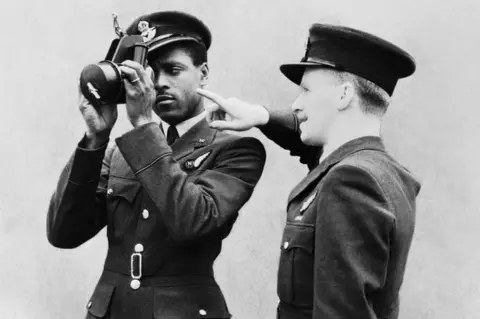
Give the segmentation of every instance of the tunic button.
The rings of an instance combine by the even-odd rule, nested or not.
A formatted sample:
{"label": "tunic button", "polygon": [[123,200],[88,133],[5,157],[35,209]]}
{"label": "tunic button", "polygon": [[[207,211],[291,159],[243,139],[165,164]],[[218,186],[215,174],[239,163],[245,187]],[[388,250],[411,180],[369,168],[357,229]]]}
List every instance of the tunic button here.
{"label": "tunic button", "polygon": [[132,280],[130,285],[132,289],[137,290],[140,286],[140,281],[136,279],[134,280]]}
{"label": "tunic button", "polygon": [[285,242],[283,246],[285,250],[286,249],[289,247],[289,242]]}
{"label": "tunic button", "polygon": [[208,313],[203,309],[200,309],[199,312],[200,315],[204,316]]}
{"label": "tunic button", "polygon": [[91,309],[92,303],[90,300],[87,305],[88,310],[90,307]]}
{"label": "tunic button", "polygon": [[149,211],[146,209],[144,209],[142,213],[142,215],[144,219],[148,219],[149,215]]}
{"label": "tunic button", "polygon": [[113,193],[113,189],[109,188],[111,189],[108,189],[107,194],[108,195],[112,195]]}
{"label": "tunic button", "polygon": [[141,244],[136,244],[134,248],[135,252],[139,253],[143,252],[144,248],[145,247]]}

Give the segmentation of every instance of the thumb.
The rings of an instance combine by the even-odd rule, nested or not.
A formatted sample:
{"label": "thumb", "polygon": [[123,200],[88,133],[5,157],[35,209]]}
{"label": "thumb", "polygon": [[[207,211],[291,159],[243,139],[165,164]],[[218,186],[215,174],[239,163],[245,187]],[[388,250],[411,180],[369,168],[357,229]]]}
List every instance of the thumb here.
{"label": "thumb", "polygon": [[208,104],[207,106],[207,103],[204,107],[207,112],[212,113],[217,111],[221,108],[217,105],[219,104]]}
{"label": "thumb", "polygon": [[232,123],[230,122],[225,121],[221,120],[218,120],[210,122],[210,127],[215,129],[222,130],[231,130],[232,128]]}

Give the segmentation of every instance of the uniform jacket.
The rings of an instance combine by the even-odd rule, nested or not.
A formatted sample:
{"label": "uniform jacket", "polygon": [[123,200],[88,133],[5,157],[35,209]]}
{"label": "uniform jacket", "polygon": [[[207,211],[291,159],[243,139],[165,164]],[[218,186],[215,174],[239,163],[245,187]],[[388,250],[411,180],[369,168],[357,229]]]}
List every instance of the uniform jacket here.
{"label": "uniform jacket", "polygon": [[[82,140],[64,169],[50,203],[47,224],[48,239],[52,245],[61,248],[74,248],[86,242],[107,226],[108,250],[103,272],[87,306],[87,318],[231,318],[222,293],[213,276],[213,263],[220,252],[222,240],[229,234],[241,208],[250,197],[262,173],[265,161],[265,152],[262,144],[254,138],[237,136],[211,129],[204,118],[169,147],[158,124],[152,123],[132,130],[116,139],[114,145],[93,150],[84,150]],[[135,277],[140,287],[131,288]]]}
{"label": "uniform jacket", "polygon": [[317,165],[321,149],[295,144],[300,143],[295,114],[271,113],[270,123],[262,128],[266,135],[297,156],[311,168],[310,172],[292,191],[288,200],[286,226],[284,230],[280,247],[280,260],[278,272],[278,294],[280,301],[278,308],[278,318],[354,319],[394,319],[398,318],[399,292],[404,276],[405,268],[415,226],[415,199],[421,186],[410,172],[393,159],[386,151],[380,137],[366,136],[345,143]]}

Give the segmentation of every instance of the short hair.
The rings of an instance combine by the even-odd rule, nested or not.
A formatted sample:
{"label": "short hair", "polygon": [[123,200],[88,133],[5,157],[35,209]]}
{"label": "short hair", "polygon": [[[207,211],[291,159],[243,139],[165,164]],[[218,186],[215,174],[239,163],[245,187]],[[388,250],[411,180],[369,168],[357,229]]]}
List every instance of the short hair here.
{"label": "short hair", "polygon": [[353,83],[359,99],[361,109],[366,114],[371,114],[381,118],[385,114],[391,101],[391,99],[387,92],[374,83],[364,78],[348,72],[331,69],[336,78],[342,83],[347,82],[347,81]]}

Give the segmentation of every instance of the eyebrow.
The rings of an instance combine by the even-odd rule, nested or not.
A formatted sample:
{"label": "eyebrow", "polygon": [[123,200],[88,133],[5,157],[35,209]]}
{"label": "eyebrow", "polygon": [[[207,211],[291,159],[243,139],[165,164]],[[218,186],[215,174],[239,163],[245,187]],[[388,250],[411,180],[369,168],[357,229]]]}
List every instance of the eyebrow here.
{"label": "eyebrow", "polygon": [[154,67],[173,67],[175,66],[185,68],[188,66],[184,64],[184,63],[176,61],[164,61],[160,62],[157,62],[151,63],[151,66]]}

